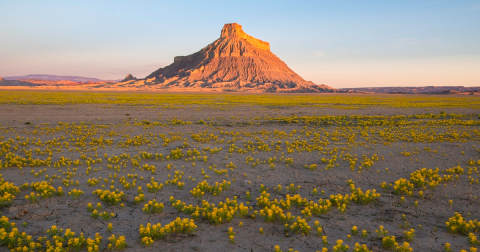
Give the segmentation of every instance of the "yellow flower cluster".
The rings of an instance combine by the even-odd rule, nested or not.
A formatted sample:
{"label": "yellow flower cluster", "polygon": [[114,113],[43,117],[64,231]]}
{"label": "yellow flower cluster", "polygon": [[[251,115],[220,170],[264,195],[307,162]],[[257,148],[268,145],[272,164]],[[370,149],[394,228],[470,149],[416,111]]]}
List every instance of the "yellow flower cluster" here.
{"label": "yellow flower cluster", "polygon": [[[184,183],[182,182],[184,173],[185,172],[175,171],[174,178],[170,180],[166,180],[165,183],[165,185],[176,185],[180,188],[178,189],[183,189]],[[168,178],[172,177],[171,176],[169,173]]]}
{"label": "yellow flower cluster", "polygon": [[319,199],[318,202],[314,202],[312,201],[307,205],[303,211],[307,211],[311,213],[316,216],[329,212],[332,208],[332,204],[330,200],[328,199]]}
{"label": "yellow flower cluster", "polygon": [[316,230],[316,234],[319,238],[320,237],[322,236],[323,226],[318,222],[320,221],[315,221],[314,224],[314,229]]}
{"label": "yellow flower cluster", "polygon": [[336,245],[333,246],[332,249],[333,252],[345,252],[349,250],[349,246],[343,244],[343,240],[340,239],[336,241]]}
{"label": "yellow flower cluster", "polygon": [[398,245],[398,243],[394,249],[395,251],[402,252],[413,252],[413,249],[411,248],[409,243],[404,241],[402,245]]}
{"label": "yellow flower cluster", "polygon": [[[293,158],[286,158],[285,160],[285,164],[288,166],[293,164]],[[295,193],[297,192],[293,192],[291,193]]]}
{"label": "yellow flower cluster", "polygon": [[99,215],[104,221],[108,221],[113,217],[115,216],[115,213],[109,213],[105,211],[99,214],[97,210],[93,210],[92,215],[92,217],[97,218],[98,218]]}
{"label": "yellow flower cluster", "polygon": [[227,233],[227,234],[229,237],[229,239],[231,243],[235,243],[235,234],[237,234],[233,231],[233,227],[229,227]]}
{"label": "yellow flower cluster", "polygon": [[300,207],[304,206],[308,204],[308,200],[306,198],[302,198],[299,194],[293,195],[295,196],[290,196],[288,193],[286,196],[287,205],[290,206],[290,203],[298,207]]}
{"label": "yellow flower cluster", "polygon": [[196,197],[200,197],[205,195],[199,192],[209,192],[213,194],[215,196],[220,195],[223,191],[228,190],[232,182],[228,182],[224,179],[221,183],[215,182],[215,184],[211,185],[205,180],[197,184],[197,186],[190,191],[191,194]]}
{"label": "yellow flower cluster", "polygon": [[150,214],[155,213],[160,213],[162,212],[164,208],[164,204],[163,203],[159,203],[155,200],[157,199],[152,199],[154,200],[150,201],[146,204],[144,206],[142,209],[142,211]]}
{"label": "yellow flower cluster", "polygon": [[202,198],[204,195],[206,193],[199,188],[194,188],[189,192],[196,198]]}
{"label": "yellow flower cluster", "polygon": [[263,183],[262,185],[261,183],[259,191],[261,193],[265,191],[268,191],[268,188],[265,187]]}
{"label": "yellow flower cluster", "polygon": [[469,159],[467,162],[468,165],[472,166],[476,165],[480,165],[480,160],[475,161],[474,159]]}
{"label": "yellow flower cluster", "polygon": [[353,226],[351,230],[352,235],[354,235],[354,236],[358,234],[358,227],[357,226]]}
{"label": "yellow flower cluster", "polygon": [[218,207],[205,201],[202,202],[202,207],[198,208],[192,214],[192,218],[196,218],[203,217],[201,218],[211,221],[209,222],[216,225],[227,222],[231,222],[235,215],[237,215],[242,218],[247,216],[249,211],[248,207],[244,206],[243,203],[238,204],[236,196],[231,201],[228,197],[225,201],[225,203],[221,202],[218,203]]}
{"label": "yellow flower cluster", "polygon": [[369,250],[366,244],[364,244],[360,245],[359,243],[355,243],[354,248],[353,246],[352,252],[372,252],[372,250]]}
{"label": "yellow flower cluster", "polygon": [[395,236],[386,236],[382,238],[382,245],[385,249],[390,250],[394,249],[399,244],[396,241],[396,240]]}
{"label": "yellow flower cluster", "polygon": [[435,170],[423,168],[421,169],[416,171],[410,174],[410,180],[416,187],[423,188],[424,186],[428,186],[430,188],[434,188],[438,186],[438,185],[442,180],[438,173],[440,169],[436,168]]}
{"label": "yellow flower cluster", "polygon": [[62,196],[64,193],[62,188],[60,187],[59,186],[57,190],[52,186],[51,186],[49,182],[43,181],[39,182],[32,182],[30,186],[36,191],[39,192],[41,197],[44,198],[48,198],[54,196]]}
{"label": "yellow flower cluster", "polygon": [[459,175],[464,173],[464,169],[459,166],[451,168],[445,170],[446,173],[454,174],[458,174]]}
{"label": "yellow flower cluster", "polygon": [[226,165],[226,169],[227,168],[233,169],[238,167],[232,163],[234,162],[230,162],[230,163]]}
{"label": "yellow flower cluster", "polygon": [[312,171],[316,170],[317,168],[317,164],[313,164],[309,165],[304,165],[304,168],[308,169]]}
{"label": "yellow flower cluster", "polygon": [[[58,229],[56,226],[52,226],[47,232],[52,240],[48,240],[47,237],[38,237],[38,243],[34,243],[31,239],[31,236],[26,236],[26,233],[24,232],[18,237],[16,246],[10,246],[13,248],[17,247],[16,251],[35,251],[42,248],[46,251],[52,252],[57,251],[69,251],[73,250],[78,251],[85,247],[89,252],[98,252],[99,248],[102,238],[97,232],[94,239],[84,237],[83,232],[78,237],[75,233],[69,229],[67,229],[64,234],[62,229]],[[28,248],[29,249],[25,250],[25,245],[29,244]],[[40,244],[45,241],[44,245]],[[10,244],[13,245],[14,243]]]}
{"label": "yellow flower cluster", "polygon": [[135,187],[136,185],[136,179],[133,180],[132,183],[129,183],[125,177],[123,176],[119,178],[119,182],[121,183],[124,188],[125,189],[127,190]]}
{"label": "yellow flower cluster", "polygon": [[308,224],[306,220],[299,217],[296,217],[296,220],[291,223],[290,226],[287,222],[285,225],[285,231],[286,233],[291,232],[297,234],[309,235],[311,228]]}
{"label": "yellow flower cluster", "polygon": [[147,184],[147,190],[151,193],[155,193],[162,189],[164,185],[161,183],[156,182],[152,176],[150,183]]}
{"label": "yellow flower cluster", "polygon": [[95,178],[90,178],[87,180],[87,184],[90,186],[94,186],[98,184],[99,183],[101,182],[97,179]]}
{"label": "yellow flower cluster", "polygon": [[102,236],[99,235],[99,233],[96,233],[94,239],[88,238],[87,237],[86,243],[86,247],[88,252],[96,252],[100,251],[99,247],[101,243],[102,239]]}
{"label": "yellow flower cluster", "polygon": [[393,193],[396,194],[412,196],[413,194],[412,190],[414,189],[414,184],[409,181],[409,180],[402,178],[400,178],[394,182],[393,189]]}
{"label": "yellow flower cluster", "polygon": [[[270,222],[274,222],[278,220],[285,222],[289,219],[287,215],[285,215],[283,209],[278,206],[274,204],[267,206],[265,206],[265,208],[260,210],[258,214],[264,219],[264,221]],[[292,219],[293,217],[290,216]]]}
{"label": "yellow flower cluster", "polygon": [[100,200],[105,202],[108,204],[112,205],[116,205],[122,201],[126,196],[123,191],[119,191],[117,188],[115,191],[106,190],[98,189],[94,191],[93,190],[93,194],[99,197]]}
{"label": "yellow flower cluster", "polygon": [[414,240],[415,236],[415,230],[413,229],[409,229],[411,230],[404,231],[404,239],[409,242],[412,242]]}
{"label": "yellow flower cluster", "polygon": [[156,167],[154,165],[150,165],[146,164],[142,166],[141,169],[141,170],[145,170],[149,171],[153,174],[155,174],[156,171]]}
{"label": "yellow flower cluster", "polygon": [[9,222],[8,218],[3,215],[0,219],[0,244],[4,244],[9,246],[12,249],[18,248],[23,249],[25,246],[27,249],[27,251],[34,250],[41,248],[42,244],[34,242],[31,236],[29,236],[24,232],[20,233],[14,222]]}
{"label": "yellow flower cluster", "polygon": [[4,168],[11,167],[17,166],[20,170],[21,169],[25,166],[27,165],[26,160],[26,158],[22,157],[11,152],[10,152],[5,155],[5,160],[4,158],[5,163],[3,165]]}
{"label": "yellow flower cluster", "polygon": [[383,226],[379,226],[379,229],[375,230],[375,233],[376,231],[378,237],[381,238],[386,237],[388,235],[388,231],[386,229],[385,230]]}
{"label": "yellow flower cluster", "polygon": [[[260,196],[256,198],[257,204],[257,205],[261,207],[269,206],[273,203],[270,200],[270,194],[265,191],[263,191]],[[247,192],[247,198],[250,197],[251,197],[250,192]]]}
{"label": "yellow flower cluster", "polygon": [[184,154],[181,149],[177,148],[176,149],[172,149],[170,152],[169,158],[170,157],[172,159],[181,159],[184,155]]}
{"label": "yellow flower cluster", "polygon": [[374,201],[380,197],[380,193],[377,193],[375,189],[371,190],[368,190],[365,192],[362,191],[361,188],[355,188],[351,193],[350,200],[359,204],[363,205],[368,204]]}
{"label": "yellow flower cluster", "polygon": [[185,218],[183,220],[178,217],[176,219],[163,227],[160,223],[153,225],[149,223],[145,226],[142,223],[139,228],[140,237],[142,238],[142,244],[149,246],[156,240],[160,239],[164,239],[167,235],[174,234],[186,234],[195,233],[197,226],[192,219]]}
{"label": "yellow flower cluster", "polygon": [[134,200],[134,204],[140,204],[140,203],[145,201],[145,195],[142,193],[141,193],[137,196],[135,196]]}
{"label": "yellow flower cluster", "polygon": [[8,205],[12,202],[15,197],[14,195],[19,193],[20,192],[19,187],[15,186],[13,183],[5,181],[1,174],[0,175],[0,207],[2,207]]}
{"label": "yellow flower cluster", "polygon": [[29,193],[31,194],[25,196],[25,199],[29,201],[31,203],[36,203],[38,199],[39,196],[40,198],[40,194],[33,192]]}
{"label": "yellow flower cluster", "polygon": [[75,199],[79,197],[84,194],[84,192],[80,190],[76,189],[72,189],[68,194],[69,195],[73,198]]}
{"label": "yellow flower cluster", "polygon": [[465,235],[469,234],[471,230],[472,231],[479,231],[480,229],[480,223],[476,220],[474,220],[466,221],[460,213],[456,212],[455,211],[454,216],[452,216],[446,223],[447,229],[452,233],[459,233]]}
{"label": "yellow flower cluster", "polygon": [[185,202],[183,202],[180,200],[175,200],[175,199],[172,195],[170,198],[170,204],[179,211],[185,212],[190,214],[194,212],[199,209],[198,205],[194,207],[193,205],[189,205],[187,206]]}
{"label": "yellow flower cluster", "polygon": [[116,236],[112,234],[112,236],[108,238],[109,243],[108,244],[108,249],[110,250],[114,249],[121,250],[127,247],[125,236],[120,236],[116,237]]}
{"label": "yellow flower cluster", "polygon": [[65,179],[63,179],[62,182],[62,184],[68,188],[69,186],[76,185],[78,186],[79,185],[79,181],[78,180],[76,181]]}
{"label": "yellow flower cluster", "polygon": [[469,233],[468,236],[468,242],[473,245],[478,245],[480,244],[478,240],[478,239],[474,233]]}
{"label": "yellow flower cluster", "polygon": [[[413,191],[415,187],[418,188],[427,189],[427,187],[431,189],[435,188],[442,182],[453,181],[453,174],[463,174],[463,169],[459,166],[453,168],[447,169],[444,171],[440,171],[437,167],[435,170],[423,168],[415,171],[410,174],[410,179],[401,178],[395,181],[393,187],[393,194],[413,196]],[[380,185],[384,191],[388,191],[392,184],[387,185],[385,181]],[[439,172],[445,172],[451,175],[443,175],[443,177],[439,176]],[[419,195],[421,198],[425,197],[423,191],[419,191]],[[457,180],[459,175],[456,175]]]}
{"label": "yellow flower cluster", "polygon": [[350,196],[347,194],[343,195],[339,194],[335,195],[330,195],[330,197],[329,199],[333,206],[335,206],[343,213],[345,213],[347,206],[350,200]]}
{"label": "yellow flower cluster", "polygon": [[218,170],[215,168],[213,168],[214,173],[218,175],[228,174],[228,170],[226,169],[218,169]]}
{"label": "yellow flower cluster", "polygon": [[446,252],[452,252],[452,250],[450,246],[451,246],[450,243],[446,243],[445,242],[443,251]]}
{"label": "yellow flower cluster", "polygon": [[[93,212],[94,208],[92,204],[93,203],[88,203],[87,206],[87,211],[89,212]],[[102,210],[102,206],[101,203],[99,203],[96,205],[96,209],[98,210]]]}

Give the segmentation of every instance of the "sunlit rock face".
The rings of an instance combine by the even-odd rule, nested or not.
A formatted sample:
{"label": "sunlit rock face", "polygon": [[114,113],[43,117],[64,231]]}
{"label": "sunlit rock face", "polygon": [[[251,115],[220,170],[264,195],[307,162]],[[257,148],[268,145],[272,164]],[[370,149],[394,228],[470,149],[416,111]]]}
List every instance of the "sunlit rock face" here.
{"label": "sunlit rock face", "polygon": [[224,25],[219,38],[196,53],[186,56],[178,56],[174,58],[173,64],[157,70],[147,76],[146,81],[156,85],[211,88],[246,88],[274,92],[333,92],[334,89],[325,85],[316,85],[305,80],[289,68],[286,64],[270,51],[270,43],[254,38],[243,31],[242,26],[236,23]]}
{"label": "sunlit rock face", "polygon": [[221,38],[236,38],[245,40],[249,43],[260,49],[266,50],[270,50],[270,46],[269,43],[255,38],[247,34],[243,31],[242,26],[236,23],[231,23],[233,24],[225,24],[221,32]]}

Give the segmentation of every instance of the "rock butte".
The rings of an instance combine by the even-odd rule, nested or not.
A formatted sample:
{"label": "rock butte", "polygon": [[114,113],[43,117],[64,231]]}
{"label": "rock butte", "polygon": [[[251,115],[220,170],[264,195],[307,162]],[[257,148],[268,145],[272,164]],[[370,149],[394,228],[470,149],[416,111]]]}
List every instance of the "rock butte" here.
{"label": "rock butte", "polygon": [[194,54],[186,56],[177,56],[171,65],[158,69],[142,80],[136,80],[129,74],[118,86],[134,86],[139,87],[143,85],[160,88],[172,88],[176,87],[187,88],[219,88],[243,91],[254,90],[273,92],[332,92],[336,90],[326,85],[318,85],[305,80],[289,68],[286,64],[270,51],[270,43],[255,38],[245,33],[238,23],[224,24],[220,38]]}
{"label": "rock butte", "polygon": [[130,74],[129,74],[121,81],[119,82],[124,82],[133,80],[137,80],[137,78]]}

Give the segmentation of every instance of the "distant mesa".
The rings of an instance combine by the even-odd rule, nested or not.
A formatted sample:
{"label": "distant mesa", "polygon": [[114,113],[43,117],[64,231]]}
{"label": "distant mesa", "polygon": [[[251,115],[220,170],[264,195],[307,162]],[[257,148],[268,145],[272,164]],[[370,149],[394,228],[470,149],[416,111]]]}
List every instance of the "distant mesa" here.
{"label": "distant mesa", "polygon": [[96,78],[77,76],[61,76],[57,75],[37,74],[28,74],[30,75],[16,76],[12,76],[6,77],[3,79],[10,80],[36,80],[57,81],[64,81],[83,82],[100,82],[105,81],[97,78]]}
{"label": "distant mesa", "polygon": [[125,82],[135,80],[137,80],[137,78],[130,74],[128,74],[124,79],[119,82]]}
{"label": "distant mesa", "polygon": [[30,83],[24,82],[25,81],[13,80],[8,80],[5,78],[0,77],[0,86],[31,86]]}
{"label": "distant mesa", "polygon": [[53,75],[31,74],[33,75],[17,76],[12,76],[3,78],[0,82],[0,86],[30,87],[53,87],[57,88],[66,87],[71,87],[80,88],[87,87],[87,85],[104,85],[104,86],[113,84],[113,81],[108,81],[102,80],[95,78],[76,76],[61,76]]}
{"label": "distant mesa", "polygon": [[361,93],[380,93],[403,94],[460,94],[470,92],[473,94],[477,94],[480,93],[480,86],[464,87],[466,86],[424,86],[404,87],[398,86],[396,87],[375,87],[353,88],[347,88],[339,89],[338,92]]}
{"label": "distant mesa", "polygon": [[145,84],[168,87],[218,88],[237,90],[256,90],[270,92],[332,92],[336,90],[326,85],[318,85],[305,80],[289,68],[286,64],[270,51],[270,43],[255,38],[245,33],[240,25],[236,23],[225,24],[218,39],[196,53],[186,56],[177,56],[171,65],[159,69],[148,75],[144,81]]}

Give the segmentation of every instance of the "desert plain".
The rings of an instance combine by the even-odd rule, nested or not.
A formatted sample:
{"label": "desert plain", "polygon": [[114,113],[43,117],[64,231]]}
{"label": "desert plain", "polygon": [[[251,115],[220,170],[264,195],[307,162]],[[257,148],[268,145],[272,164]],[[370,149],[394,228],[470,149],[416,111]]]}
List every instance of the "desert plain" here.
{"label": "desert plain", "polygon": [[3,90],[0,94],[0,164],[2,180],[0,184],[0,250],[7,251],[260,251],[477,251],[480,226],[479,172],[480,162],[480,98],[475,96],[435,95],[298,94],[231,94],[72,92]]}

